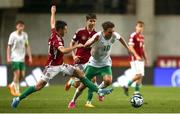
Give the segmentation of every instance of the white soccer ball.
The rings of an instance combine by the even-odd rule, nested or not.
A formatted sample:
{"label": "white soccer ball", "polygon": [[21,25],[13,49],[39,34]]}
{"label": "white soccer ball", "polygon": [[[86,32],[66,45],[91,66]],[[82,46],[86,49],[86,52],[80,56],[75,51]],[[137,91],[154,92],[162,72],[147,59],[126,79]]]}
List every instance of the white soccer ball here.
{"label": "white soccer ball", "polygon": [[134,95],[133,95],[130,101],[131,105],[136,108],[138,108],[142,106],[144,102],[143,97],[141,95],[137,94],[136,94]]}

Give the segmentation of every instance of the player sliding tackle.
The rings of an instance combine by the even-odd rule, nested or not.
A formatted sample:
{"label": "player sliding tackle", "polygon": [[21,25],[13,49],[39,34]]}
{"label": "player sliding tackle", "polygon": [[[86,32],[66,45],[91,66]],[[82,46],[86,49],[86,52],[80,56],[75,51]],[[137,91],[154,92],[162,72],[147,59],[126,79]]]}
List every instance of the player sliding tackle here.
{"label": "player sliding tackle", "polygon": [[[101,86],[100,88],[104,88],[108,86],[112,83],[112,69],[111,71],[112,62],[110,56],[111,48],[115,41],[116,40],[120,41],[120,42],[129,52],[129,48],[127,44],[123,38],[116,32],[115,31],[115,26],[112,22],[108,21],[102,24],[103,31],[101,31],[97,33],[90,39],[86,42],[85,47],[89,47],[90,46],[92,47],[91,52],[91,56],[85,70],[85,76],[90,80],[95,76],[99,76],[103,78],[104,82]],[[75,108],[75,103],[77,99],[85,88],[84,84],[81,84],[77,89],[72,100],[71,101],[68,106],[68,108]]]}
{"label": "player sliding tackle", "polygon": [[64,45],[63,37],[66,32],[67,34],[67,26],[66,22],[58,20],[59,21],[55,21],[56,6],[52,6],[51,9],[51,17],[50,21],[51,29],[51,36],[50,36],[48,44],[49,44],[49,50],[48,48],[49,55],[45,70],[44,69],[44,74],[41,78],[39,82],[35,86],[27,88],[19,97],[14,97],[11,106],[14,108],[16,108],[20,102],[21,100],[25,98],[31,94],[40,90],[46,85],[48,81],[54,77],[54,76],[60,72],[71,76],[72,75],[80,79],[81,82],[87,86],[87,87],[101,95],[103,95],[108,94],[112,92],[112,89],[98,89],[90,80],[85,77],[83,72],[77,68],[70,65],[64,64],[63,63],[63,55],[67,53],[68,53],[77,48],[84,47],[84,45],[80,44],[75,45],[68,48],[65,48]]}

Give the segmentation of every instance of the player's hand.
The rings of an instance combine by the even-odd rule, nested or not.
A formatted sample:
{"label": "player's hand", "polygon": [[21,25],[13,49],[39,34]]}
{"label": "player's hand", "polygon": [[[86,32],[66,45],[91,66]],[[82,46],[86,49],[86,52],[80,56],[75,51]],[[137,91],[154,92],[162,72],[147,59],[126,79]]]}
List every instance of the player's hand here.
{"label": "player's hand", "polygon": [[54,14],[56,13],[56,6],[54,4],[51,8],[51,13]]}
{"label": "player's hand", "polygon": [[9,58],[7,58],[7,64],[10,64],[11,63],[11,59]]}
{"label": "player's hand", "polygon": [[31,66],[32,63],[32,57],[29,57],[28,61]]}
{"label": "player's hand", "polygon": [[134,56],[136,57],[136,60],[141,61],[142,61],[142,58],[138,56]]}
{"label": "player's hand", "polygon": [[76,64],[80,62],[80,58],[79,57],[81,56],[74,56],[73,59]]}
{"label": "player's hand", "polygon": [[76,48],[80,48],[84,47],[84,45],[80,43],[81,44],[77,44],[76,47]]}

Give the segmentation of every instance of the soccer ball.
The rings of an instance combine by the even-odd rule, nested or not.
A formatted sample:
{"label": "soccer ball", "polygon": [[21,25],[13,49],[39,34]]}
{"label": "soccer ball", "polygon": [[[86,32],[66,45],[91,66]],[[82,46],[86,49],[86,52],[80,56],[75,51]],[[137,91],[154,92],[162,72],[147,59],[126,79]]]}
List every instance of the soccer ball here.
{"label": "soccer ball", "polygon": [[136,94],[134,95],[133,95],[130,101],[131,105],[136,108],[138,108],[142,106],[144,102],[143,97],[141,95],[137,94]]}

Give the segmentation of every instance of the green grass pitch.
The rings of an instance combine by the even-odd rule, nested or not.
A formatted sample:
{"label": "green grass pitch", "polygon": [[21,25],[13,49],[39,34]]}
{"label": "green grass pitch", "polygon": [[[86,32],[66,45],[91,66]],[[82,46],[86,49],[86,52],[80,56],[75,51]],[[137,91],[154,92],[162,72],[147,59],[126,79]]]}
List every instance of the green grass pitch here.
{"label": "green grass pitch", "polygon": [[[68,103],[71,99],[75,90],[74,88],[71,88],[71,90],[67,92],[64,90],[63,86],[57,85],[55,86],[51,86],[47,87],[36,93],[35,93],[27,98],[21,102],[17,109],[13,109],[10,107],[11,101],[13,97],[10,94],[7,88],[0,87],[0,113],[13,113],[11,112],[18,113],[22,112],[24,113],[29,112],[34,113],[32,112],[41,113],[73,113],[71,112],[80,113],[133,113],[165,113],[180,112],[180,88],[160,87],[147,86],[143,86],[141,91],[144,98],[145,103],[142,107],[138,108],[134,108],[130,105],[129,101],[131,96],[127,97],[123,93],[123,92],[122,88],[114,88],[114,89],[113,93],[105,97],[105,101],[103,102],[99,102],[95,93],[94,95],[93,104],[97,107],[93,108],[88,108],[84,107],[84,105],[86,101],[87,92],[86,90],[78,100],[75,109],[68,109],[67,107]],[[130,93],[132,96],[133,90],[133,88],[130,89]]]}

